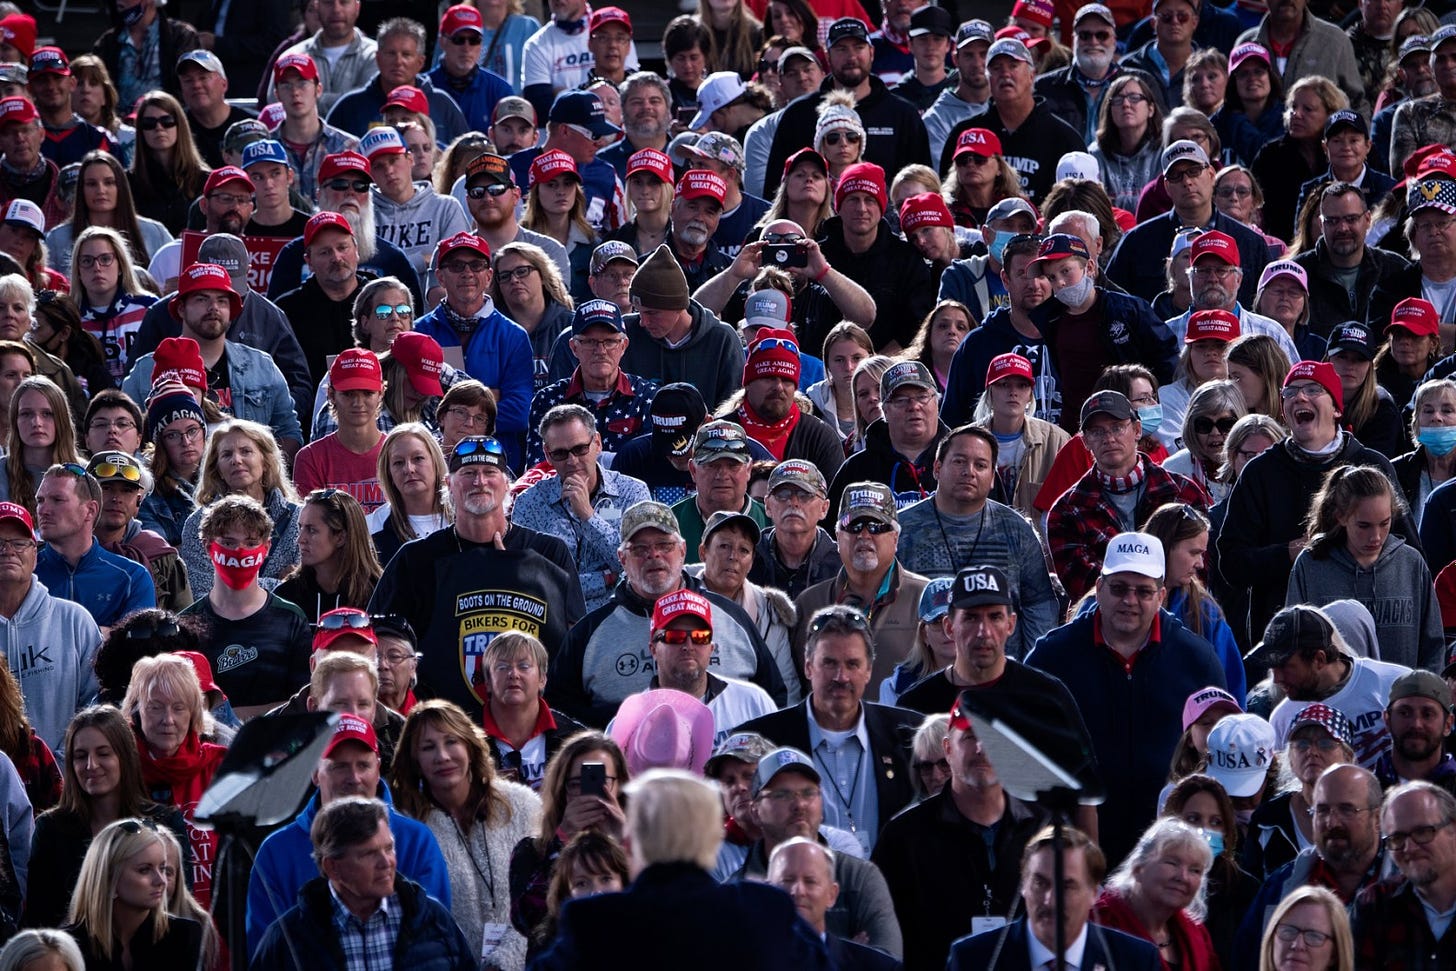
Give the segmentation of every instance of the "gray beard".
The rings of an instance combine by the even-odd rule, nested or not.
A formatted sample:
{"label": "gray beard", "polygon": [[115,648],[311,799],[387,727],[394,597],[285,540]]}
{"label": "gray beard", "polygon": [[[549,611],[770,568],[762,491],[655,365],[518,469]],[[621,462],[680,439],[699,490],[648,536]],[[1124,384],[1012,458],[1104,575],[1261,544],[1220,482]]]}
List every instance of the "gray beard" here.
{"label": "gray beard", "polygon": [[375,216],[372,204],[372,199],[368,199],[363,205],[357,215],[351,212],[343,213],[354,232],[359,259],[361,265],[372,259],[377,251],[377,242]]}

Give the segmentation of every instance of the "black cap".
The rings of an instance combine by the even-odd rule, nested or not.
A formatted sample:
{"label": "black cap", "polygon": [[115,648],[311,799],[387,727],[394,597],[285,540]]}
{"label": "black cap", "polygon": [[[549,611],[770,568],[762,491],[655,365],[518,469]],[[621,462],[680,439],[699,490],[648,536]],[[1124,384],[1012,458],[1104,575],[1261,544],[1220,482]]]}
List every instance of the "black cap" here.
{"label": "black cap", "polygon": [[962,569],[956,575],[951,594],[951,606],[957,609],[999,605],[1010,607],[1012,603],[1007,575],[1001,570],[993,566],[971,566]]}
{"label": "black cap", "polygon": [[1324,128],[1324,137],[1327,139],[1338,130],[1346,128],[1356,131],[1362,136],[1369,137],[1369,131],[1364,119],[1359,113],[1348,109],[1340,109],[1329,115]]}
{"label": "black cap", "polygon": [[956,24],[950,13],[942,7],[928,5],[917,8],[911,15],[908,36],[912,38],[929,34],[950,38],[954,36]]}
{"label": "black cap", "polygon": [[1129,420],[1137,415],[1126,396],[1116,391],[1104,390],[1090,396],[1083,405],[1080,414],[1080,426],[1085,426],[1089,419],[1098,414],[1107,414],[1118,420]]}
{"label": "black cap", "polygon": [[654,398],[650,410],[654,452],[684,457],[691,452],[696,431],[706,418],[707,410],[701,394],[695,386],[683,381],[662,386]]}
{"label": "black cap", "polygon": [[1326,354],[1326,358],[1338,351],[1349,351],[1359,355],[1366,360],[1373,360],[1378,346],[1376,339],[1367,325],[1356,321],[1348,321],[1335,328],[1330,337]]}
{"label": "black cap", "polygon": [[842,17],[832,22],[827,35],[826,50],[833,47],[840,40],[853,38],[865,43],[869,43],[869,37],[868,30],[864,22],[854,17]]}
{"label": "black cap", "polygon": [[1335,654],[1333,643],[1336,631],[1331,621],[1324,613],[1313,607],[1305,605],[1294,605],[1282,609],[1269,621],[1262,640],[1245,656],[1244,660],[1275,667],[1301,651],[1323,649],[1330,658]]}

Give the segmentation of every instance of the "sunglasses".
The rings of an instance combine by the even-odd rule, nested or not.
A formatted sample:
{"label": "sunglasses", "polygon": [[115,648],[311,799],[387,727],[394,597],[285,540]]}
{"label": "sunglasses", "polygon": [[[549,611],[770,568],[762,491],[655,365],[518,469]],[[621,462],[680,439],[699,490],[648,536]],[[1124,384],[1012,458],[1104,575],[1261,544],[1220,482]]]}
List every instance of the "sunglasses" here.
{"label": "sunglasses", "polygon": [[1221,434],[1228,435],[1236,423],[1236,419],[1232,417],[1226,417],[1215,420],[1205,417],[1194,418],[1193,429],[1196,434],[1207,435],[1217,429]]}
{"label": "sunglasses", "polygon": [[178,124],[177,118],[171,114],[140,118],[136,127],[143,131],[153,131],[159,128],[170,130],[176,128]]}
{"label": "sunglasses", "polygon": [[796,244],[804,242],[805,238],[801,233],[793,232],[788,232],[784,233],[764,233],[762,237],[762,242],[769,244]]}
{"label": "sunglasses", "polygon": [[368,192],[371,184],[369,180],[361,179],[354,179],[334,178],[325,183],[327,188],[335,192],[351,191],[361,194]]}
{"label": "sunglasses", "polygon": [[79,478],[86,478],[89,474],[85,467],[76,463],[63,463],[58,467],[62,470]]}
{"label": "sunglasses", "polygon": [[823,610],[811,620],[807,630],[809,635],[817,634],[831,624],[846,624],[857,630],[870,631],[869,622],[859,610],[843,606]]}
{"label": "sunglasses", "polygon": [[489,436],[474,437],[466,438],[458,442],[452,452],[452,456],[458,459],[464,459],[470,456],[481,454],[492,456],[501,460],[500,465],[504,466],[504,452],[503,447],[497,439]]}
{"label": "sunglasses", "polygon": [[482,43],[482,37],[480,34],[467,31],[463,31],[449,37],[450,43],[456,46],[480,46]]}
{"label": "sunglasses", "polygon": [[469,187],[466,191],[467,198],[478,200],[488,196],[495,198],[502,196],[516,187],[512,185],[490,184],[491,185]]}
{"label": "sunglasses", "polygon": [[151,819],[137,819],[133,818],[120,821],[117,824],[123,832],[133,835],[140,833],[143,827],[154,832],[158,831],[157,825],[155,821]]}
{"label": "sunglasses", "polygon": [[177,621],[167,620],[148,626],[137,626],[126,631],[125,636],[127,640],[151,640],[157,638],[169,638],[179,636],[181,629]]}
{"label": "sunglasses", "polygon": [[375,319],[383,321],[392,317],[413,318],[413,310],[411,304],[400,304],[396,305],[380,304],[375,307],[373,312]]}
{"label": "sunglasses", "polygon": [[374,620],[369,614],[361,612],[341,612],[329,614],[321,618],[315,626],[318,630],[333,631],[350,629],[355,630],[371,629]]}
{"label": "sunglasses", "polygon": [[850,144],[857,144],[861,142],[861,136],[855,132],[830,132],[824,136],[824,144],[828,146],[835,146],[844,141]]}
{"label": "sunglasses", "polygon": [[866,531],[873,535],[878,536],[891,532],[894,528],[891,524],[874,520],[860,519],[847,524],[843,524],[839,527],[852,535],[859,535]]}
{"label": "sunglasses", "polygon": [[109,479],[119,477],[133,483],[141,483],[141,473],[139,469],[133,466],[116,464],[109,462],[98,463],[90,471],[99,479]]}
{"label": "sunglasses", "polygon": [[753,346],[755,350],[786,350],[796,355],[801,354],[798,345],[793,341],[781,338],[765,338],[754,342]]}
{"label": "sunglasses", "polygon": [[653,636],[654,642],[662,642],[672,646],[680,646],[690,642],[697,647],[712,643],[713,633],[710,629],[698,629],[688,630],[668,629],[659,631]]}

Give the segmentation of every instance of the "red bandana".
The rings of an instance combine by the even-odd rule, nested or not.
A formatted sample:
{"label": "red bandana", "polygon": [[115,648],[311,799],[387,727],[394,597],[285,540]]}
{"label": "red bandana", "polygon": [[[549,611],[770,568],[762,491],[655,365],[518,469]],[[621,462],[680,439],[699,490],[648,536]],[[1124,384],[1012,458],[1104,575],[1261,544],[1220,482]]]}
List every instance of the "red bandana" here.
{"label": "red bandana", "polygon": [[788,440],[800,420],[801,414],[799,407],[796,402],[785,418],[773,423],[765,423],[755,415],[745,399],[736,416],[748,436],[761,444],[779,461],[783,460]]}

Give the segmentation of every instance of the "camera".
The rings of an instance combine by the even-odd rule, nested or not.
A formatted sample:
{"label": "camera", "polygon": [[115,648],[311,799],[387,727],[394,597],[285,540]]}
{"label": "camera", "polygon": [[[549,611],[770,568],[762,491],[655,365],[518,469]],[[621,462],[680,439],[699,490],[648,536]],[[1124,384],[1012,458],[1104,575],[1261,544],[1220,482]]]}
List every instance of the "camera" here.
{"label": "camera", "polygon": [[808,263],[807,248],[803,243],[770,243],[763,246],[761,257],[761,265],[775,267],[783,269],[794,268],[806,268]]}

